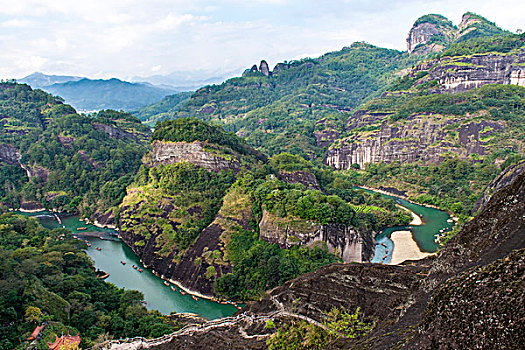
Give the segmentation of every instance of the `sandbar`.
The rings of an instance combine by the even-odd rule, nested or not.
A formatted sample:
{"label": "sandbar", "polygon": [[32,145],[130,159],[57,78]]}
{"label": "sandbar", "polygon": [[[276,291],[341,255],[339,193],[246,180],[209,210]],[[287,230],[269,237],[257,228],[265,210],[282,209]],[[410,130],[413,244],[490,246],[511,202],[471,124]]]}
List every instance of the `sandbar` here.
{"label": "sandbar", "polygon": [[393,241],[394,245],[392,256],[390,264],[397,265],[407,260],[420,260],[435,253],[430,253],[422,252],[413,238],[412,232],[403,230],[404,231],[396,231],[392,233],[390,239]]}

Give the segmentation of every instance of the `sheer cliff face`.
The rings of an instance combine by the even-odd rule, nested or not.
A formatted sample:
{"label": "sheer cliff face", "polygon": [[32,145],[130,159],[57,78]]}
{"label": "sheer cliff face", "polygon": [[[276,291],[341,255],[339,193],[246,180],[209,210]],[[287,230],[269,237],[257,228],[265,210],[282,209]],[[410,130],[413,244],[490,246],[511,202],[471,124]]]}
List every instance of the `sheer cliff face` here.
{"label": "sheer cliff face", "polygon": [[210,171],[217,172],[223,170],[227,171],[230,169],[237,173],[241,168],[240,156],[236,154],[232,157],[227,157],[211,150],[206,148],[206,143],[196,141],[191,143],[181,142],[176,142],[154,141],[152,144],[152,150],[150,154],[150,158],[146,160],[147,164],[151,166],[173,164],[184,161],[192,163]]}
{"label": "sheer cliff face", "polygon": [[474,37],[480,37],[497,35],[507,33],[493,23],[482,17],[473,13],[467,12],[462,17],[460,24],[457,28],[453,23],[443,16],[434,14],[422,16],[416,21],[411,29],[407,38],[407,47],[409,54],[422,55],[427,55],[431,53],[440,52],[449,47],[451,44],[467,40]]}
{"label": "sheer cliff face", "polygon": [[[457,93],[462,92],[488,84],[500,84],[525,86],[525,50],[521,50],[518,54],[479,54],[470,56],[448,57],[443,57],[436,61],[432,62],[433,67],[428,71],[428,75],[417,84],[421,84],[435,80],[440,84],[439,90],[443,92]],[[411,74],[417,74],[418,71],[423,71],[416,68]]]}
{"label": "sheer cliff face", "polygon": [[439,52],[441,51],[452,42],[456,33],[456,27],[448,20],[444,17],[439,15],[428,15],[419,19],[415,23],[409,33],[407,40],[407,49],[410,54],[418,54],[425,55],[434,52]]}
{"label": "sheer cliff face", "polygon": [[338,224],[331,224],[323,225],[296,218],[280,218],[264,210],[262,219],[259,224],[260,232],[260,238],[271,243],[276,243],[282,248],[290,248],[295,245],[306,246],[322,246],[326,245],[330,252],[341,258],[345,262],[364,262],[368,261],[372,258],[374,246],[373,237],[375,232],[360,232],[354,228]]}
{"label": "sheer cliff face", "polygon": [[[420,161],[424,164],[439,163],[443,158],[445,154],[452,154],[462,158],[468,158],[472,154],[484,155],[486,152],[483,139],[488,137],[493,133],[504,129],[505,124],[501,122],[483,120],[475,121],[470,121],[466,118],[427,114],[411,115],[402,122],[389,123],[387,119],[383,120],[379,119],[380,125],[377,130],[360,133],[338,141],[333,144],[326,153],[325,164],[338,169],[349,169],[354,164],[358,164],[362,169],[367,163],[390,162],[396,161],[405,162],[415,162]],[[356,113],[348,127],[351,131],[354,125],[360,125],[359,119],[371,120],[369,114]],[[446,130],[451,128],[456,131],[452,133]]]}

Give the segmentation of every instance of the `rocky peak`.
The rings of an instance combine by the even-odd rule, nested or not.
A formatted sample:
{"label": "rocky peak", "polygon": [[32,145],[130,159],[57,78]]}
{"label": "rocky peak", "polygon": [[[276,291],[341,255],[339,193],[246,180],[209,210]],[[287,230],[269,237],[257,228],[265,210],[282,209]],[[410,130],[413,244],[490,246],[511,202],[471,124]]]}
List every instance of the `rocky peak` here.
{"label": "rocky peak", "polygon": [[242,75],[245,76],[250,73],[257,73],[257,72],[261,73],[266,76],[267,76],[271,75],[271,71],[269,69],[268,63],[264,60],[263,59],[260,63],[259,68],[255,63],[250,69],[246,69],[243,73]]}
{"label": "rocky peak", "polygon": [[407,42],[408,53],[425,54],[442,51],[454,38],[457,29],[453,24],[453,23],[443,16],[435,14],[430,14],[419,18],[414,24],[408,35]]}
{"label": "rocky peak", "polygon": [[457,31],[455,39],[457,42],[464,41],[472,38],[484,36],[492,36],[501,34],[505,34],[507,32],[500,28],[494,23],[489,21],[485,18],[471,12],[468,12],[463,15]]}
{"label": "rocky peak", "polygon": [[259,71],[266,76],[269,76],[270,74],[268,63],[264,60],[262,60],[259,67]]}

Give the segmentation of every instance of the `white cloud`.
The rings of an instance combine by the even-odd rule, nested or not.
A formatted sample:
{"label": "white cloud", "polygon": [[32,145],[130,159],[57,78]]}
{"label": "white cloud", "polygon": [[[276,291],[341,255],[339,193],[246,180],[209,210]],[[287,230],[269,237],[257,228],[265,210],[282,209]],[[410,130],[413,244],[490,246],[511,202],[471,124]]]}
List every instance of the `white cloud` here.
{"label": "white cloud", "polygon": [[427,13],[441,13],[457,23],[463,13],[470,10],[485,16],[506,29],[513,30],[523,27],[522,15],[525,11],[525,3],[521,0],[501,0],[497,2],[486,0],[377,0],[373,1],[355,0],[192,0],[98,0],[82,1],[60,0],[0,0],[0,40],[3,49],[0,53],[0,78],[20,77],[38,70],[44,70],[49,73],[80,75],[94,77],[127,77],[154,73],[167,74],[176,70],[197,70],[201,69],[229,71],[249,66],[264,58],[273,64],[296,57],[315,56],[350,45],[354,41],[367,41],[373,44],[404,50],[406,36],[412,24],[418,17]]}
{"label": "white cloud", "polygon": [[32,21],[25,19],[12,19],[1,23],[1,26],[5,28],[22,28],[31,26],[33,23]]}

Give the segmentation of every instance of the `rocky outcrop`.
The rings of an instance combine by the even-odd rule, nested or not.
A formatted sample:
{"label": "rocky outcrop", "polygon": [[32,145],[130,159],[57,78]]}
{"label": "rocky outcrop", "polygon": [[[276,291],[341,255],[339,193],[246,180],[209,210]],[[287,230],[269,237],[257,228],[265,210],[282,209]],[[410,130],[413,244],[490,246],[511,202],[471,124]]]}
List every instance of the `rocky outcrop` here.
{"label": "rocky outcrop", "polygon": [[[436,80],[440,85],[440,92],[446,92],[457,93],[462,92],[488,84],[501,84],[525,86],[525,49],[522,49],[518,54],[493,54],[491,53],[452,57],[446,56],[439,59],[428,72],[427,76],[416,83],[416,85]],[[417,68],[414,72],[420,71]]]}
{"label": "rocky outcrop", "polygon": [[[213,281],[224,274],[232,272],[232,267],[228,262],[223,260],[224,256],[224,242],[220,239],[224,230],[218,224],[214,222],[201,232],[196,241],[179,257],[179,251],[172,251],[167,254],[161,254],[162,247],[158,244],[160,232],[151,232],[148,238],[142,235],[132,234],[126,230],[122,230],[120,235],[124,242],[130,247],[146,267],[151,268],[155,273],[163,278],[179,283],[186,289],[208,296],[213,296]],[[172,208],[163,206],[159,217],[167,217]],[[212,265],[215,272],[213,276],[207,277],[207,269]],[[134,208],[122,208],[123,211],[130,211]],[[144,245],[136,243],[144,240]],[[216,251],[219,256],[212,256]]]}
{"label": "rocky outcrop", "polygon": [[246,69],[243,73],[242,76],[245,76],[250,73],[260,73],[266,76],[270,76],[272,73],[269,69],[268,63],[264,60],[263,59],[260,63],[259,67],[256,67],[258,66],[254,64],[250,69]]}
{"label": "rocky outcrop", "polygon": [[313,190],[321,190],[320,186],[314,174],[310,172],[306,171],[288,171],[280,170],[277,176],[279,180],[289,183],[299,183],[303,185],[307,188]]}
{"label": "rocky outcrop", "polygon": [[[475,121],[467,121],[466,118],[426,114],[413,115],[404,119],[402,123],[389,123],[384,114],[374,115],[358,111],[348,123],[348,130],[352,131],[364,123],[380,121],[381,124],[370,130],[364,130],[344,139],[336,141],[327,151],[324,163],[337,169],[350,169],[353,164],[358,164],[362,169],[367,163],[390,162],[396,161],[405,162],[415,162],[420,161],[424,164],[439,163],[443,158],[445,154],[453,154],[461,158],[468,159],[471,154],[483,155],[486,153],[484,143],[482,139],[495,132],[502,130],[505,126],[504,122],[483,120]],[[455,134],[447,132],[446,128],[452,127],[456,130]]]}
{"label": "rocky outcrop", "polygon": [[462,19],[458,27],[455,38],[455,41],[458,42],[464,41],[472,38],[485,36],[486,37],[497,35],[505,34],[509,34],[509,32],[504,31],[495,24],[489,21],[485,18],[471,12],[466,12],[468,13],[463,14]]}
{"label": "rocky outcrop", "polygon": [[[223,275],[232,272],[232,266],[227,257],[226,245],[232,233],[241,230],[251,230],[250,223],[253,219],[252,212],[252,203],[240,188],[236,188],[227,193],[223,200],[223,205],[213,220],[195,239],[187,248],[181,251],[178,247],[171,242],[163,230],[181,230],[180,226],[185,222],[178,217],[174,219],[173,214],[177,210],[175,201],[165,196],[157,203],[156,211],[148,216],[135,214],[143,211],[142,202],[121,206],[120,235],[125,243],[128,244],[145,265],[152,268],[159,276],[177,283],[190,290],[208,296],[214,295],[214,281]],[[194,206],[188,210],[192,215],[192,220],[198,220],[202,218],[202,207]],[[133,195],[142,196],[142,189],[128,190],[128,195],[125,199],[125,204]],[[135,230],[138,224],[148,223],[148,233],[143,230]],[[152,201],[152,198],[145,198],[146,201]],[[161,221],[162,225],[155,225]]]}
{"label": "rocky outcrop", "polygon": [[0,144],[0,163],[10,164],[11,165],[15,165],[19,164],[19,160],[21,156],[20,151],[17,150],[17,149],[10,145],[6,144]]}
{"label": "rocky outcrop", "polygon": [[517,176],[524,172],[525,172],[525,160],[523,160],[508,167],[493,180],[491,182],[484,191],[480,197],[476,202],[473,209],[473,212],[476,212],[484,206],[488,202],[492,195],[494,193],[513,182]]}
{"label": "rocky outcrop", "polygon": [[259,70],[263,75],[268,76],[270,75],[270,72],[268,64],[265,60],[262,60],[259,67]]}
{"label": "rocky outcrop", "polygon": [[104,132],[106,134],[111,137],[119,139],[128,139],[137,140],[136,136],[112,125],[97,123],[93,122],[92,125],[95,130]]}
{"label": "rocky outcrop", "polygon": [[416,54],[425,55],[434,52],[440,52],[454,40],[457,28],[446,18],[440,15],[433,14],[420,17],[414,24],[409,33],[407,40],[407,46],[409,54]]}
{"label": "rocky outcrop", "polygon": [[373,232],[367,232],[361,233],[357,229],[339,224],[331,224],[323,225],[297,218],[280,218],[264,210],[263,215],[259,225],[260,238],[271,243],[276,243],[282,248],[289,248],[295,245],[304,246],[326,246],[328,250],[346,262],[364,262],[369,261],[372,257],[374,249]]}
{"label": "rocky outcrop", "polygon": [[440,52],[447,48],[453,43],[464,41],[476,37],[488,37],[508,33],[483,17],[467,11],[462,17],[462,19],[458,27],[442,15],[432,14],[420,17],[414,24],[409,33],[407,40],[407,46],[409,54],[426,55],[431,53]]}
{"label": "rocky outcrop", "polygon": [[160,165],[173,164],[184,161],[189,162],[213,172],[218,172],[222,170],[228,171],[230,169],[237,173],[241,168],[240,156],[236,154],[232,154],[227,156],[218,152],[214,152],[211,148],[206,149],[207,144],[203,142],[195,141],[191,143],[181,142],[177,142],[159,141],[157,140],[152,143],[152,149],[150,153],[150,158],[145,162],[150,166],[156,166]]}
{"label": "rocky outcrop", "polygon": [[29,212],[33,212],[45,210],[41,203],[34,201],[26,201],[20,203],[20,211],[25,212],[23,211]]}

